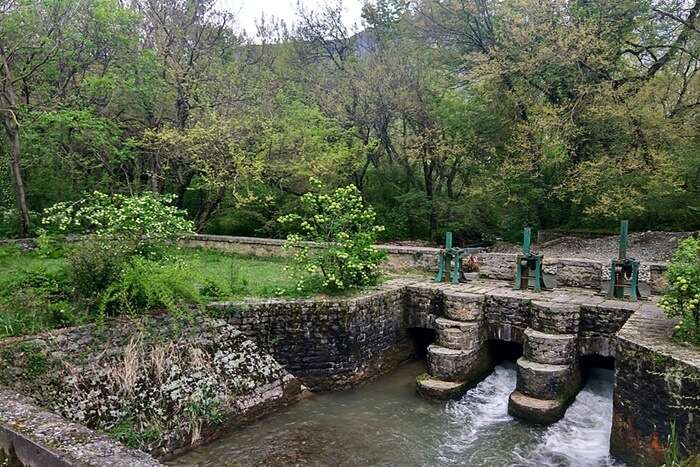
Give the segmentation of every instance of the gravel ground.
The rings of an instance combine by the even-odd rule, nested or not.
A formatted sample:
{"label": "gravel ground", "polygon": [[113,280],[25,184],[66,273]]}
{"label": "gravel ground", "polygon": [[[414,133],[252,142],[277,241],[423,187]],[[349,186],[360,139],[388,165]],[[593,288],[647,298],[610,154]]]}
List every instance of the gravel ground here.
{"label": "gravel ground", "polygon": [[[543,254],[548,257],[584,258],[606,262],[618,256],[618,236],[611,236],[591,239],[585,239],[574,237],[563,237],[538,245],[533,245],[533,251]],[[669,261],[680,240],[693,234],[686,232],[657,232],[650,231],[630,234],[627,256],[643,261],[651,262],[656,261]],[[490,251],[514,253],[520,252],[521,246],[505,243],[498,243]]]}

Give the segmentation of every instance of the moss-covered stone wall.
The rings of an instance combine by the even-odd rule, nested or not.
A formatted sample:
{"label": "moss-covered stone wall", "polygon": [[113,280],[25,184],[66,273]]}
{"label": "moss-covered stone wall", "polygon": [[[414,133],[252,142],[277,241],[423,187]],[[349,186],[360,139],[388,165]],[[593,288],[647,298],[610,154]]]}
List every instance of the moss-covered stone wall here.
{"label": "moss-covered stone wall", "polygon": [[404,298],[404,285],[400,280],[384,286],[379,290],[348,298],[297,300],[258,300],[236,303],[228,302],[211,304],[210,308],[217,310],[227,322],[255,340],[258,345],[270,352],[290,372],[300,378],[311,390],[327,390],[343,388],[352,386],[394,369],[402,362],[409,358],[413,350],[412,344],[406,332]]}
{"label": "moss-covered stone wall", "polygon": [[675,426],[682,455],[696,454],[700,452],[700,349],[672,341],[669,337],[675,321],[666,318],[655,306],[645,306],[633,315],[618,334],[614,344],[616,363],[613,424],[611,438],[611,452],[632,465],[653,467],[663,464],[671,427]]}

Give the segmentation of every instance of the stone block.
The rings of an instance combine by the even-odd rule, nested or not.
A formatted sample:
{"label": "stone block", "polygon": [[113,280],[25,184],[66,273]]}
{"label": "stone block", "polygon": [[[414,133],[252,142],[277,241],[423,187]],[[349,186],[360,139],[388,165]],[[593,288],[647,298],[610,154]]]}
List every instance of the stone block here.
{"label": "stone block", "polygon": [[416,381],[416,385],[417,393],[421,396],[428,399],[447,400],[452,400],[459,399],[467,390],[469,386],[463,382],[449,382],[430,377],[430,375],[425,374],[419,376]]}
{"label": "stone block", "polygon": [[539,363],[545,364],[560,365],[573,364],[576,360],[577,354],[576,335],[570,334],[548,334],[529,328],[525,331],[524,350],[524,357],[528,360]]}
{"label": "stone block", "polygon": [[508,342],[523,343],[524,341],[524,329],[520,327],[505,323],[491,323],[487,326],[488,338],[494,340],[499,340]]}
{"label": "stone block", "polygon": [[542,301],[533,301],[530,306],[531,320],[531,327],[538,331],[554,334],[577,334],[579,329],[580,309],[578,305],[563,303],[558,303]]}
{"label": "stone block", "polygon": [[700,348],[674,342],[669,337],[676,321],[665,316],[663,312],[652,304],[645,303],[629,320],[618,333],[613,341],[615,356],[615,388],[613,402],[613,420],[611,432],[611,452],[629,465],[648,467],[661,465],[664,461],[665,446],[673,423],[679,440],[679,449],[682,456],[700,452]]}
{"label": "stone block", "polygon": [[668,263],[649,263],[649,271],[650,275],[649,280],[649,285],[650,289],[653,294],[659,294],[663,293],[666,289],[668,285],[664,277],[664,273],[665,273],[668,267]]}
{"label": "stone block", "polygon": [[524,421],[535,424],[542,424],[546,425],[554,423],[559,420],[564,416],[566,410],[566,406],[561,400],[544,400],[530,397],[521,393],[516,390],[509,396],[508,412],[510,415]]}
{"label": "stone block", "polygon": [[[556,258],[548,260],[555,263],[557,285],[564,286],[599,289],[601,285],[601,277],[604,266],[601,262],[591,260],[570,258]],[[549,262],[545,259],[545,263]]]}
{"label": "stone block", "polygon": [[530,300],[521,292],[499,289],[498,291],[487,294],[484,308],[484,312],[486,320],[489,325],[494,325],[505,324],[520,328],[523,332],[527,328],[530,323]]}
{"label": "stone block", "polygon": [[581,383],[581,376],[579,368],[569,365],[552,365],[533,362],[524,358],[520,358],[517,362],[517,391],[534,398],[550,400],[556,399],[570,402],[574,398],[580,387]]}
{"label": "stone block", "polygon": [[479,322],[465,322],[450,320],[443,318],[438,318],[434,321],[437,332],[437,343],[442,346],[452,349],[461,350],[474,350],[480,348],[484,340],[483,325]]}
{"label": "stone block", "polygon": [[428,346],[428,365],[429,373],[435,378],[451,382],[469,382],[483,375],[490,368],[487,352],[481,349],[469,351],[451,349],[435,345]]}
{"label": "stone block", "polygon": [[515,275],[516,259],[517,255],[509,253],[478,253],[477,257],[480,267],[480,275],[490,279],[505,280],[509,281],[514,279]]}
{"label": "stone block", "polygon": [[450,292],[445,294],[445,316],[449,319],[457,321],[477,321],[483,319],[483,312],[484,296],[479,294],[467,293]]}
{"label": "stone block", "polygon": [[165,467],[145,452],[127,448],[117,441],[36,406],[30,399],[14,391],[0,387],[0,466],[46,466],[69,467],[75,466],[94,467],[116,467],[120,466],[141,467]]}

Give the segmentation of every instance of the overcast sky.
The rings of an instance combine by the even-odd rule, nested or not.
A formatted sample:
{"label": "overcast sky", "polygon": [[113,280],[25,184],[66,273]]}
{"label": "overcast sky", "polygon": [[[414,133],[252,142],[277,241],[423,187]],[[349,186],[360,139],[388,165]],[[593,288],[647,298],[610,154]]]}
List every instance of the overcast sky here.
{"label": "overcast sky", "polygon": [[[297,4],[297,0],[218,0],[219,6],[235,14],[241,27],[245,29],[250,35],[254,35],[256,31],[255,26],[256,19],[257,21],[263,12],[267,18],[273,16],[283,20],[289,25],[293,24]],[[360,24],[361,8],[364,2],[363,0],[343,0],[343,4],[345,11],[344,17],[347,26],[351,26],[354,23]],[[329,0],[301,0],[301,3],[309,9],[319,8],[319,6],[326,4]],[[333,4],[335,0],[330,0]]]}

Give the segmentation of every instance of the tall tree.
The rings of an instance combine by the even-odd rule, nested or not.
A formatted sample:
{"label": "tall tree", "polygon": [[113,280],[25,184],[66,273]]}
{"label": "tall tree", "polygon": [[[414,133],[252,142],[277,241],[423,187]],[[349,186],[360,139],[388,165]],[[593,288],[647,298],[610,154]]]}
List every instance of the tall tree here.
{"label": "tall tree", "polygon": [[0,111],[8,147],[9,161],[14,185],[20,236],[27,236],[30,231],[30,212],[22,170],[21,158],[22,158],[19,115],[20,109],[17,87],[29,81],[57,55],[63,40],[63,31],[69,18],[74,14],[77,4],[73,2],[47,1],[27,1],[15,0],[5,5],[0,17]]}

